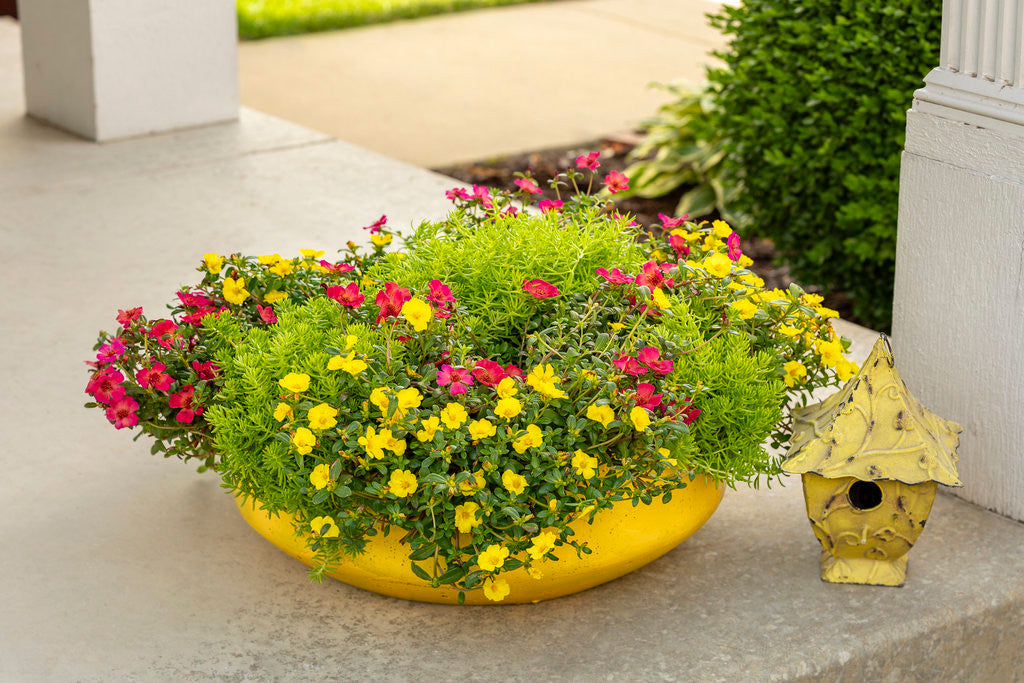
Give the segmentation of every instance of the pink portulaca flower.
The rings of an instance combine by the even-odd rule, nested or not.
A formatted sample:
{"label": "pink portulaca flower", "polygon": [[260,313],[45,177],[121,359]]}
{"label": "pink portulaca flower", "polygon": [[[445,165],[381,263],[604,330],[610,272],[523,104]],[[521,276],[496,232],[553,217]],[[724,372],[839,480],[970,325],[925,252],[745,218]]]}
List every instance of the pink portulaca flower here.
{"label": "pink portulaca flower", "polygon": [[446,199],[453,201],[457,199],[463,200],[467,200],[471,199],[471,196],[465,188],[453,188],[445,192]]}
{"label": "pink portulaca flower", "polygon": [[619,370],[627,374],[634,376],[644,375],[649,369],[640,364],[636,358],[622,354],[613,363]]}
{"label": "pink portulaca flower", "polygon": [[277,323],[278,319],[274,311],[272,306],[263,306],[257,303],[257,308],[262,321],[268,324],[273,324]]}
{"label": "pink portulaca flower", "polygon": [[180,291],[175,293],[183,306],[209,306],[213,302],[206,296],[199,292],[194,292]]}
{"label": "pink portulaca flower", "polygon": [[198,361],[192,361],[191,365],[193,369],[197,374],[198,378],[202,380],[214,380],[219,367],[212,361],[208,361],[201,363]]}
{"label": "pink portulaca flower", "polygon": [[660,360],[660,351],[653,347],[643,347],[638,354],[638,360],[659,375],[666,375],[672,372],[674,368],[674,363],[670,360]]}
{"label": "pink portulaca flower", "polygon": [[352,282],[345,286],[325,286],[325,295],[341,304],[341,305],[353,308],[358,308],[365,301],[365,297],[360,291],[357,283]]}
{"label": "pink portulaca flower", "polygon": [[476,364],[472,372],[473,376],[482,384],[489,386],[495,386],[508,375],[504,367],[498,363],[487,359],[480,359]]}
{"label": "pink portulaca flower", "polygon": [[107,367],[94,374],[86,388],[86,393],[92,395],[99,403],[110,404],[122,398],[125,394],[125,389],[123,385],[124,376],[114,368]]}
{"label": "pink portulaca flower", "polygon": [[325,260],[320,260],[319,265],[329,272],[334,273],[345,273],[354,270],[354,266],[345,263],[333,264]]}
{"label": "pink portulaca flower", "polygon": [[585,155],[581,155],[576,158],[576,164],[577,168],[583,169],[585,168],[595,172],[599,165],[598,159],[600,156],[600,152],[594,151]]}
{"label": "pink portulaca flower", "polygon": [[386,215],[382,215],[382,216],[370,225],[363,228],[365,230],[369,230],[371,234],[375,234],[381,231],[382,227],[386,225],[388,219]]}
{"label": "pink portulaca flower", "polygon": [[137,307],[126,310],[120,310],[119,308],[116,318],[117,322],[126,328],[130,327],[131,323],[136,320],[141,316],[143,310],[142,307]]}
{"label": "pink portulaca flower", "polygon": [[606,269],[602,267],[596,269],[596,273],[610,283],[616,285],[623,285],[632,283],[636,280],[634,277],[623,273],[617,268],[613,268],[610,272]]}
{"label": "pink portulaca flower", "polygon": [[480,200],[484,208],[489,209],[493,207],[493,203],[489,189],[485,186],[473,185],[473,190],[472,197]]}
{"label": "pink portulaca flower", "polygon": [[637,387],[637,391],[631,396],[631,400],[638,406],[652,411],[660,405],[663,394],[654,394],[655,386],[648,383],[639,383]]}
{"label": "pink portulaca flower", "polygon": [[[675,285],[673,279],[664,277],[664,270],[655,261],[649,261],[642,266],[641,273],[636,276],[635,280],[636,284],[647,287],[651,289],[660,288],[671,288]],[[671,264],[668,268],[671,269]]]}
{"label": "pink portulaca flower", "polygon": [[676,253],[678,259],[685,259],[690,255],[691,249],[684,238],[680,235],[669,234],[669,243]]}
{"label": "pink portulaca flower", "polygon": [[136,426],[138,423],[138,417],[136,412],[140,405],[132,398],[127,396],[123,396],[112,403],[106,410],[106,417],[113,424],[116,429],[129,428]]}
{"label": "pink portulaca flower", "polygon": [[452,294],[450,288],[440,280],[434,279],[429,282],[430,293],[425,298],[431,302],[434,313],[439,319],[446,319],[451,317],[452,313],[450,305],[456,302],[456,298]]}
{"label": "pink portulaca flower", "polygon": [[668,229],[672,229],[678,227],[689,219],[689,214],[685,214],[681,217],[675,218],[659,213],[658,217],[662,224],[663,228]]}
{"label": "pink portulaca flower", "polygon": [[728,257],[733,261],[738,261],[742,255],[742,252],[739,247],[740,241],[739,235],[736,232],[732,232],[727,239]]}
{"label": "pink portulaca flower", "polygon": [[629,178],[620,172],[612,170],[606,175],[604,182],[609,191],[613,194],[624,191],[629,190]]}
{"label": "pink portulaca flower", "polygon": [[182,390],[171,395],[168,401],[169,407],[179,409],[175,417],[178,422],[185,424],[191,424],[196,416],[201,415],[203,411],[202,407],[195,404],[194,399],[194,393],[195,389],[193,385],[185,385]]}
{"label": "pink portulaca flower", "polygon": [[385,282],[385,288],[377,293],[375,303],[381,308],[375,321],[379,323],[389,317],[397,317],[400,313],[403,305],[412,298],[410,291],[406,288],[401,288],[394,282]]}
{"label": "pink portulaca flower", "polygon": [[453,396],[466,393],[469,386],[474,384],[473,378],[468,370],[463,368],[455,368],[448,364],[443,364],[437,378],[437,384],[440,386],[448,386],[450,392]]}
{"label": "pink portulaca flower", "polygon": [[532,194],[538,194],[542,192],[541,188],[536,183],[532,178],[518,178],[514,180],[514,184],[518,186],[523,191]]}
{"label": "pink portulaca flower", "polygon": [[120,338],[115,337],[109,339],[106,343],[100,346],[97,353],[97,360],[101,363],[111,363],[117,360],[124,354],[126,350]]}
{"label": "pink portulaca flower", "polygon": [[539,202],[538,207],[542,213],[555,212],[560,211],[563,206],[563,202],[560,200],[543,200]]}
{"label": "pink portulaca flower", "polygon": [[158,362],[153,362],[150,367],[144,367],[137,371],[135,378],[139,385],[144,388],[153,388],[162,391],[168,391],[173,383],[173,378],[168,374],[163,372],[166,368],[165,364]]}
{"label": "pink portulaca flower", "polygon": [[544,299],[558,296],[560,292],[557,287],[541,279],[523,280],[523,289],[532,296],[538,299]]}

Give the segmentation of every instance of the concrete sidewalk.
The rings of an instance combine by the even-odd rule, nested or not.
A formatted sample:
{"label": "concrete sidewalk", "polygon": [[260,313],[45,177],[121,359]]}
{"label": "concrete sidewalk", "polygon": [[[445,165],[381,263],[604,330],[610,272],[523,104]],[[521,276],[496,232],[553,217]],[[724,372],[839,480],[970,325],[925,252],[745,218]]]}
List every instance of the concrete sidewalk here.
{"label": "concrete sidewalk", "polygon": [[625,129],[654,114],[667,95],[648,86],[652,81],[667,82],[681,78],[703,82],[703,64],[711,61],[708,52],[725,44],[721,35],[706,24],[705,13],[721,7],[713,0],[563,0],[556,2],[510,6],[341,31],[240,43],[239,52],[241,95],[246,105],[424,168],[512,153],[582,142]]}

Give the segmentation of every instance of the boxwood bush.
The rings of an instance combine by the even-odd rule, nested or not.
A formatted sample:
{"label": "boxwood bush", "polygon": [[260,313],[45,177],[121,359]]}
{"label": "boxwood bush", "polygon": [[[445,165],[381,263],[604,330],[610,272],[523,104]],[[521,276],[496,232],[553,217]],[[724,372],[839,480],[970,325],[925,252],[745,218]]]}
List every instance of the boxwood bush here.
{"label": "boxwood bush", "polygon": [[854,313],[863,323],[884,329],[890,325],[900,157],[904,140],[905,114],[926,73],[938,63],[942,3],[937,0],[745,0],[737,7],[724,6],[711,22],[731,38],[729,48],[717,54],[726,66],[709,70],[709,79],[716,96],[711,126],[725,139],[725,171],[744,185],[734,208],[750,217],[749,236],[755,233],[772,239],[798,279],[849,292],[855,303]]}

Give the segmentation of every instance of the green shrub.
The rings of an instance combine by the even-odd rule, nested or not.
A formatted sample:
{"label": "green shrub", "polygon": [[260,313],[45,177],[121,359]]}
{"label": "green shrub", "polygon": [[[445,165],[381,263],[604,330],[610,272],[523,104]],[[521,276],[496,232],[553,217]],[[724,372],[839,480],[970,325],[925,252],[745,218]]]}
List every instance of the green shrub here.
{"label": "green shrub", "polygon": [[773,240],[798,279],[849,292],[855,302],[854,314],[868,325],[888,328],[891,314],[900,156],[904,140],[905,112],[925,74],[937,63],[941,21],[941,3],[910,0],[745,0],[739,7],[725,7],[711,22],[732,38],[728,49],[718,54],[726,67],[709,70],[709,79],[718,96],[710,123],[726,141],[725,169],[744,185],[735,208],[751,217],[750,229]]}

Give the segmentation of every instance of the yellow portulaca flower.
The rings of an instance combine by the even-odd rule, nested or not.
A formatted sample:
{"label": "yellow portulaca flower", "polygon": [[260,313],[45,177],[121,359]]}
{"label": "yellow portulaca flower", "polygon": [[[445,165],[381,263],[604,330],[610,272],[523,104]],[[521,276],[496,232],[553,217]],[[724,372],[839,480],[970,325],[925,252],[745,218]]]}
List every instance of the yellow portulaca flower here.
{"label": "yellow portulaca flower", "polygon": [[784,380],[787,386],[791,388],[802,381],[802,378],[806,377],[807,373],[806,367],[800,361],[790,361],[784,364],[783,368],[785,372]]}
{"label": "yellow portulaca flower", "polygon": [[477,564],[482,571],[494,571],[501,568],[510,554],[509,549],[498,544],[490,544],[480,553],[477,560]]}
{"label": "yellow portulaca flower", "polygon": [[591,382],[594,382],[598,380],[598,374],[592,370],[588,369],[583,369],[580,374],[583,378]]}
{"label": "yellow portulaca flower", "polygon": [[303,373],[289,373],[279,381],[279,385],[289,392],[297,394],[305,392],[309,388],[310,382],[310,375]]}
{"label": "yellow portulaca flower", "polygon": [[441,419],[447,428],[452,430],[457,429],[468,420],[468,413],[460,403],[449,402],[441,412]]}
{"label": "yellow portulaca flower", "polygon": [[322,403],[308,410],[307,417],[311,429],[318,431],[333,428],[337,423],[338,410],[325,403]]}
{"label": "yellow portulaca flower", "polygon": [[739,318],[745,320],[754,317],[758,309],[756,305],[748,299],[743,299],[731,303],[730,306],[739,312]]}
{"label": "yellow portulaca flower", "polygon": [[587,418],[601,423],[604,428],[607,428],[610,423],[616,418],[613,409],[608,405],[592,405],[587,407],[586,416]]}
{"label": "yellow portulaca flower", "polygon": [[354,352],[350,352],[344,357],[337,355],[330,358],[327,366],[328,370],[342,370],[354,376],[356,376],[367,369],[368,365],[365,361],[354,357]]}
{"label": "yellow portulaca flower", "polygon": [[510,398],[516,395],[518,391],[515,381],[512,377],[506,377],[499,381],[495,388],[497,394],[500,399]]}
{"label": "yellow portulaca flower", "polygon": [[481,471],[477,470],[472,473],[475,482],[463,481],[459,483],[459,490],[462,495],[472,495],[486,487],[486,481]]}
{"label": "yellow portulaca flower", "polygon": [[495,414],[508,420],[510,420],[521,413],[523,407],[521,402],[515,398],[503,398],[498,401],[494,410]]}
{"label": "yellow portulaca flower", "polygon": [[703,268],[713,275],[720,278],[728,276],[731,272],[732,262],[727,255],[716,252],[707,257],[703,262]]}
{"label": "yellow portulaca flower", "polygon": [[482,419],[471,422],[468,429],[471,439],[478,441],[496,434],[496,427],[489,421],[485,419]]}
{"label": "yellow portulaca flower", "polygon": [[543,434],[540,428],[536,424],[531,424],[526,427],[526,433],[513,440],[513,447],[519,455],[525,453],[527,448],[538,447],[542,444],[543,438]]}
{"label": "yellow portulaca flower", "polygon": [[312,485],[318,490],[324,489],[326,487],[331,483],[330,476],[330,466],[326,464],[318,464],[312,471],[309,478]]}
{"label": "yellow portulaca flower", "polygon": [[272,290],[265,293],[263,299],[266,304],[271,305],[283,299],[287,298],[287,294],[278,290]]}
{"label": "yellow portulaca flower", "polygon": [[419,407],[422,401],[422,394],[414,387],[408,387],[399,391],[396,395],[396,399],[398,404],[397,413],[403,416],[411,409]]}
{"label": "yellow portulaca flower", "polygon": [[358,442],[364,449],[369,456],[375,459],[384,459],[384,449],[388,447],[388,442],[392,438],[390,430],[383,430],[378,434],[372,426],[367,428],[367,432],[365,436],[359,437]]}
{"label": "yellow portulaca flower", "polygon": [[836,365],[836,371],[837,377],[840,381],[845,382],[851,378],[857,372],[859,368],[857,364],[846,359],[842,358]]}
{"label": "yellow portulaca flower", "polygon": [[457,528],[460,533],[470,533],[476,526],[480,525],[481,521],[476,514],[480,507],[476,502],[467,502],[455,507],[455,523]]}
{"label": "yellow portulaca flower", "polygon": [[800,296],[800,302],[806,306],[813,307],[823,302],[824,298],[822,295],[806,293]]}
{"label": "yellow portulaca flower", "polygon": [[740,276],[739,281],[745,284],[749,285],[753,288],[763,288],[765,283],[763,279],[751,273]]}
{"label": "yellow portulaca flower", "polygon": [[390,492],[400,498],[410,497],[417,490],[417,478],[411,471],[400,469],[392,472],[390,476],[388,485]]}
{"label": "yellow portulaca flower", "polygon": [[425,442],[433,440],[436,433],[440,428],[440,422],[437,416],[431,416],[430,418],[421,420],[421,422],[423,429],[416,432],[416,437],[418,441]]}
{"label": "yellow portulaca flower", "polygon": [[430,305],[418,298],[413,298],[404,303],[401,309],[401,314],[412,326],[415,331],[421,332],[427,329],[428,324],[432,317],[432,313]]}
{"label": "yellow portulaca flower", "polygon": [[287,260],[282,258],[276,262],[273,266],[269,268],[269,272],[273,273],[279,276],[284,277],[292,273],[294,269],[294,265],[291,260]]}
{"label": "yellow portulaca flower", "polygon": [[826,319],[834,318],[839,317],[839,313],[836,310],[822,306],[814,306],[813,309],[819,317]]}
{"label": "yellow portulaca flower", "polygon": [[[755,263],[748,255],[742,254],[736,262],[738,267],[743,268],[748,268]],[[762,284],[757,286],[763,286],[763,282]]]}
{"label": "yellow portulaca flower", "polygon": [[533,369],[527,377],[527,383],[535,390],[539,393],[548,398],[556,399],[566,397],[565,393],[555,385],[561,382],[561,378],[556,376],[553,366],[549,364],[545,366],[539,365]]}
{"label": "yellow portulaca flower", "polygon": [[712,224],[713,231],[716,237],[723,239],[727,239],[731,235],[733,231],[726,221],[719,220],[715,220]]}
{"label": "yellow portulaca flower", "polygon": [[305,455],[310,453],[316,444],[316,438],[308,428],[300,426],[292,436],[292,442],[300,455]]}
{"label": "yellow portulaca flower", "polygon": [[541,532],[532,538],[532,545],[526,550],[533,560],[539,560],[554,548],[558,537],[555,533],[549,532]]}
{"label": "yellow portulaca flower", "polygon": [[778,331],[785,336],[792,338],[800,335],[804,330],[785,324],[779,325]]}
{"label": "yellow portulaca flower", "polygon": [[829,342],[819,341],[815,343],[815,350],[820,356],[823,364],[828,367],[835,367],[843,358],[843,349],[841,340],[837,339]]}
{"label": "yellow portulaca flower", "polygon": [[304,249],[300,249],[300,252],[303,257],[310,259],[319,258],[325,254],[325,250]]}
{"label": "yellow portulaca flower", "polygon": [[514,495],[518,495],[524,492],[528,481],[522,476],[510,470],[505,470],[502,475],[501,479],[503,485],[508,491]]}
{"label": "yellow portulaca flower", "polygon": [[662,289],[657,287],[652,290],[651,297],[652,302],[658,309],[666,309],[671,308],[672,304]]}
{"label": "yellow portulaca flower", "polygon": [[630,412],[629,417],[630,420],[636,430],[641,432],[645,431],[651,422],[649,414],[646,409],[639,406],[634,406]]}
{"label": "yellow portulaca flower", "polygon": [[210,273],[219,273],[222,267],[224,259],[217,253],[209,252],[203,255],[204,265]]}
{"label": "yellow portulaca flower", "polygon": [[[339,528],[335,523],[332,517],[326,516],[319,516],[314,518],[310,522],[311,531],[314,535],[329,538],[338,537],[340,532]],[[323,529],[327,527],[326,531]]]}
{"label": "yellow portulaca flower", "polygon": [[371,241],[375,246],[379,247],[383,247],[389,245],[393,241],[393,237],[391,234],[382,233],[378,234],[371,235]]}
{"label": "yellow portulaca flower", "polygon": [[294,413],[291,406],[288,404],[283,402],[279,402],[275,409],[274,414],[274,419],[280,422],[285,420],[294,418]]}
{"label": "yellow portulaca flower", "polygon": [[407,446],[407,442],[403,439],[398,439],[393,436],[390,430],[384,429],[381,433],[382,436],[386,438],[385,447],[392,451],[397,456],[401,457],[405,453]]}
{"label": "yellow portulaca flower", "polygon": [[483,593],[487,599],[497,602],[501,601],[510,594],[511,589],[506,579],[502,578],[487,579],[483,585]]}
{"label": "yellow portulaca flower", "polygon": [[267,266],[271,266],[279,262],[282,258],[280,255],[275,253],[276,254],[261,255],[257,257],[258,261],[263,265]]}
{"label": "yellow portulaca flower", "polygon": [[378,387],[372,390],[369,398],[370,402],[380,410],[382,414],[386,415],[390,404],[390,400],[386,394],[386,390],[382,387]]}
{"label": "yellow portulaca flower", "polygon": [[345,338],[345,351],[347,352],[352,350],[358,341],[358,336],[349,334]]}
{"label": "yellow portulaca flower", "polygon": [[614,323],[610,323],[609,326],[613,331],[618,331],[622,330],[625,326],[623,323],[615,322]]}
{"label": "yellow portulaca flower", "polygon": [[224,297],[228,302],[236,305],[240,305],[248,298],[250,294],[245,288],[245,283],[244,279],[240,277],[236,279],[229,277],[224,279],[222,287],[222,293]]}
{"label": "yellow portulaca flower", "polygon": [[597,470],[598,462],[597,458],[589,455],[581,450],[577,449],[571,461],[571,465],[575,468],[576,474],[581,476],[585,479],[589,479],[595,476]]}
{"label": "yellow portulaca flower", "polygon": [[724,245],[724,243],[711,234],[705,236],[703,247],[703,251],[715,251]]}

